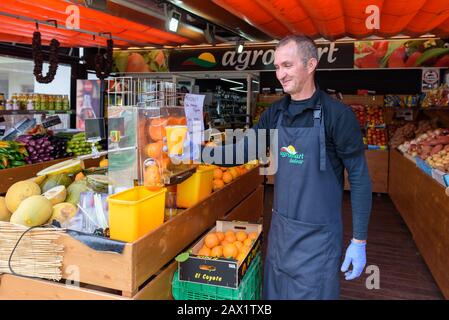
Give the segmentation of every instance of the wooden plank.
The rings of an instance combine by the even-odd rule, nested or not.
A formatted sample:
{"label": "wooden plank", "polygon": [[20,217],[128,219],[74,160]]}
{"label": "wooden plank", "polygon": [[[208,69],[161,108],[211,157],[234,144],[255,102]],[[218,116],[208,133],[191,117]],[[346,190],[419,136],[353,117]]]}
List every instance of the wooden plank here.
{"label": "wooden plank", "polygon": [[132,265],[133,261],[132,257],[132,244],[127,244],[122,254],[107,252],[97,251],[90,248],[81,242],[68,235],[63,235],[57,242],[64,245],[64,256],[62,270],[64,279],[71,279],[78,276],[80,282],[123,291],[133,292],[133,278],[132,274],[133,270]]}
{"label": "wooden plank", "polygon": [[0,275],[0,300],[73,300],[126,300],[123,297],[106,293],[100,291],[96,291],[49,281],[45,280],[31,279],[6,274]]}
{"label": "wooden plank", "polygon": [[[14,168],[0,170],[0,194],[6,193],[9,187],[16,182],[28,179],[36,175],[40,171],[50,166],[69,159],[70,158],[66,158],[35,164]],[[89,159],[84,161],[86,167],[98,166],[100,159]]]}
{"label": "wooden plank", "polygon": [[401,214],[413,235],[416,244],[419,250],[443,294],[449,300],[449,277],[447,273],[449,266],[449,208],[448,204],[449,200],[445,194],[445,189],[432,178],[424,173],[409,160],[396,151],[391,153],[390,166],[390,196]]}
{"label": "wooden plank", "polygon": [[403,218],[411,232],[414,233],[416,220],[415,215],[416,217],[416,186],[418,182],[417,170],[416,165],[396,150],[392,150],[390,153],[389,186],[389,194],[393,202]]}
{"label": "wooden plank", "polygon": [[162,225],[146,236],[133,243],[134,279],[134,288],[138,287],[152,275],[171,260],[208,229],[214,225],[216,220],[223,216],[237,205],[256,189],[263,182],[263,176],[259,174],[259,168],[256,167],[244,175],[237,178],[234,182],[215,192],[197,205],[186,210]]}
{"label": "wooden plank", "polygon": [[[376,193],[388,193],[388,184],[389,162],[389,150],[366,150],[365,155],[369,171],[372,184],[372,191]],[[350,190],[347,173],[345,169],[345,190]]]}
{"label": "wooden plank", "polygon": [[172,281],[174,274],[177,271],[178,263],[175,260],[156,277],[141,290],[138,294],[133,297],[133,300],[173,300],[172,291]]}
{"label": "wooden plank", "polygon": [[230,221],[234,220],[252,222],[257,222],[263,213],[264,195],[264,188],[261,184],[253,193],[227,215],[224,218],[224,220]]}

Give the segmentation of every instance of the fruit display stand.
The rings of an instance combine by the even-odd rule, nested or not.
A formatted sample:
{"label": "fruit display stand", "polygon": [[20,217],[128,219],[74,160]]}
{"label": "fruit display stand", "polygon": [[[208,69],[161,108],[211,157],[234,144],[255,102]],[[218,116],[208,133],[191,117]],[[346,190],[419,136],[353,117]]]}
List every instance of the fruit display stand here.
{"label": "fruit display stand", "polygon": [[446,299],[449,299],[449,278],[447,272],[449,268],[449,199],[445,192],[445,188],[435,180],[417,167],[415,163],[396,150],[391,150],[390,155],[389,186],[389,194],[397,209],[406,223],[412,234],[415,242],[419,250],[443,294]]}
{"label": "fruit display stand", "polygon": [[[25,180],[34,176],[40,171],[53,165],[65,161],[69,158],[62,158],[56,160],[34,164],[13,168],[0,170],[0,194],[4,194],[13,183],[20,181]],[[84,160],[85,165],[87,168],[92,167],[98,167],[101,157],[96,159],[90,159]]]}
{"label": "fruit display stand", "polygon": [[72,279],[74,270],[79,276],[80,286],[67,285],[65,280],[58,282],[30,279],[7,274],[0,275],[0,299],[172,299],[171,286],[174,273],[178,267],[174,259],[178,254],[184,251],[219,220],[258,221],[263,211],[263,177],[258,173],[260,168],[256,167],[209,196],[194,206],[183,211],[154,230],[134,242],[126,244],[122,254],[96,251],[65,234],[58,241],[64,245],[63,264],[62,269],[63,279]]}

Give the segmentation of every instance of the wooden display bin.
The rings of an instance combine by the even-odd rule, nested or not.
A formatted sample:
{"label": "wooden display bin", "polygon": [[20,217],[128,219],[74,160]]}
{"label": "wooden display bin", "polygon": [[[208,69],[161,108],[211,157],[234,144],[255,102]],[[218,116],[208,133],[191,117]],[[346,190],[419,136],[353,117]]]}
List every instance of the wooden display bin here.
{"label": "wooden display bin", "polygon": [[171,280],[178,264],[173,260],[177,255],[185,250],[205,232],[215,225],[217,220],[259,221],[263,211],[263,176],[258,173],[260,168],[256,167],[194,206],[185,210],[153,231],[134,242],[126,244],[124,251],[120,254],[96,251],[67,235],[63,235],[58,241],[64,245],[63,268],[63,279],[73,279],[73,275],[78,274],[81,286],[66,285],[66,280],[59,282],[29,279],[6,274],[0,276],[0,299],[171,299]]}
{"label": "wooden display bin", "polygon": [[[34,176],[40,171],[46,168],[56,164],[71,159],[69,158],[65,158],[46,162],[28,165],[23,166],[14,168],[0,170],[0,194],[6,193],[9,187],[16,182],[20,181],[25,180]],[[84,160],[85,166],[86,168],[91,167],[98,167],[101,157],[96,159],[92,159]]]}
{"label": "wooden display bin", "polygon": [[449,300],[449,277],[447,271],[449,268],[449,198],[446,196],[444,187],[431,177],[426,174],[417,167],[415,163],[403,156],[399,151],[393,150],[390,154],[389,193],[391,198],[410,230],[417,246],[445,298]]}

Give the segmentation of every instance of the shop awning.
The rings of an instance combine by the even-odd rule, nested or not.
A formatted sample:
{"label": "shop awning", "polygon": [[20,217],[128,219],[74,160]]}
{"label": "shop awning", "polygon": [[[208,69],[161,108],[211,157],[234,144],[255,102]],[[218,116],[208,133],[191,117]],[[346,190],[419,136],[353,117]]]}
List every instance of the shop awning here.
{"label": "shop awning", "polygon": [[[370,36],[389,37],[401,35],[415,37],[430,33],[442,38],[449,36],[449,0],[443,0],[288,0],[254,0],[250,1],[232,0],[211,0],[219,10],[210,11],[207,7],[201,8],[195,0],[184,0],[180,6],[197,14],[210,16],[216,19],[219,24],[226,24],[226,14],[230,13],[241,20],[241,25],[235,23],[229,26],[237,31],[242,29],[242,24],[248,24],[267,34],[273,39],[278,39],[293,33],[300,33],[305,34],[315,39],[322,38],[333,40],[348,37],[359,39],[366,38]],[[380,25],[378,29],[369,29],[366,25],[366,19],[378,13]],[[258,35],[252,34],[256,39]],[[174,4],[178,1],[170,1]]]}
{"label": "shop awning", "polygon": [[36,22],[39,22],[39,31],[41,31],[44,44],[48,44],[52,38],[56,38],[62,46],[75,47],[86,47],[105,46],[107,39],[112,36],[115,46],[120,47],[155,45],[171,45],[182,44],[191,42],[188,38],[153,27],[133,22],[129,20],[79,5],[80,15],[80,30],[72,30],[66,27],[66,21],[70,15],[66,11],[67,7],[73,3],[62,0],[41,0],[37,1],[21,0],[0,0],[0,41],[24,43],[31,44],[33,33],[36,29]]}

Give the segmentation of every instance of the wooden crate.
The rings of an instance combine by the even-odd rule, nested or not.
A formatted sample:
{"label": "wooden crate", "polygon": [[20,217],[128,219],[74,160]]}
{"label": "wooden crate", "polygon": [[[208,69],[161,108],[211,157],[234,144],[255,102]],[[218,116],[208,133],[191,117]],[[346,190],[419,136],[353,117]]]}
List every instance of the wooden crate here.
{"label": "wooden crate", "polygon": [[[184,211],[155,230],[134,242],[126,244],[123,254],[119,254],[95,251],[67,235],[62,236],[59,241],[65,246],[64,258],[62,270],[64,279],[71,279],[73,271],[77,270],[82,288],[67,286],[63,283],[54,283],[44,280],[32,280],[4,274],[0,280],[0,299],[7,298],[40,298],[39,292],[50,292],[43,297],[56,298],[66,298],[64,291],[68,294],[67,298],[79,299],[84,294],[86,298],[113,299],[165,299],[171,297],[171,279],[176,268],[172,261],[177,255],[185,250],[205,232],[213,226],[218,219],[233,220],[245,220],[254,221],[260,218],[263,208],[263,176],[259,174],[259,168],[254,168],[228,185],[213,194],[195,206]],[[20,292],[16,288],[20,284]],[[89,289],[93,285],[95,290]],[[73,290],[81,292],[73,293]]]}
{"label": "wooden crate", "polygon": [[449,199],[445,193],[445,188],[432,178],[420,170],[413,162],[401,155],[398,151],[395,150],[390,152],[390,169],[389,192],[391,198],[410,230],[417,246],[445,298],[449,300],[449,277],[447,273],[449,266]]}
{"label": "wooden crate", "polygon": [[[65,158],[46,162],[29,165],[13,168],[0,170],[0,194],[6,193],[9,187],[16,182],[20,181],[25,180],[34,176],[40,171],[44,169],[60,162],[68,160],[70,158]],[[99,164],[100,158],[96,159],[89,159],[84,161],[86,167],[97,167]]]}

